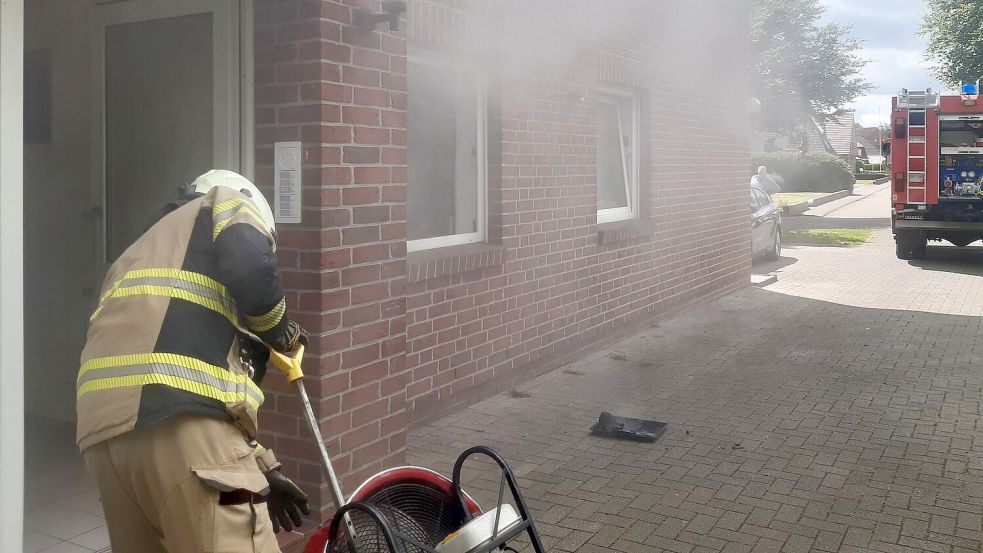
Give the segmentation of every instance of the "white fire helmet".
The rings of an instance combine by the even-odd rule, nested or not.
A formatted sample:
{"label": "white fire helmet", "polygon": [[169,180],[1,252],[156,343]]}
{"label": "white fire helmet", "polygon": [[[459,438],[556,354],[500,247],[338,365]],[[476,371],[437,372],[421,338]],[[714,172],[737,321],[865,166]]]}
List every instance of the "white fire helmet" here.
{"label": "white fire helmet", "polygon": [[236,172],[225,170],[211,170],[198,177],[191,185],[189,192],[205,194],[215,187],[223,187],[235,190],[249,197],[251,201],[272,235],[276,237],[274,216],[271,207],[262,193],[251,181]]}

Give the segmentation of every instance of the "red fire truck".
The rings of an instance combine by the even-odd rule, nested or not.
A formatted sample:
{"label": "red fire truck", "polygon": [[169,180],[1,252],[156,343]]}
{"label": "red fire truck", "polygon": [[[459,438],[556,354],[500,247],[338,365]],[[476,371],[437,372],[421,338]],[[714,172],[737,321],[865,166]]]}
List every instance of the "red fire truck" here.
{"label": "red fire truck", "polygon": [[902,90],[892,101],[891,129],[892,228],[895,236],[897,257],[901,259],[916,259],[925,256],[927,240],[945,240],[961,247],[983,237],[983,98],[979,98],[979,83],[962,85],[960,95],[941,95],[931,90],[919,91]]}

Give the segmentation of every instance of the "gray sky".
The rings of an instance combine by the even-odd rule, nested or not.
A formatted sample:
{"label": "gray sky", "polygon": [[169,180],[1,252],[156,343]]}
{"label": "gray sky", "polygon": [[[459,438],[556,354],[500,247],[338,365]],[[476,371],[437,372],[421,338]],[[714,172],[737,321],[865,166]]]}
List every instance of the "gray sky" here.
{"label": "gray sky", "polygon": [[854,27],[850,33],[855,37],[864,41],[861,56],[871,61],[862,74],[875,86],[869,94],[860,98],[852,105],[856,110],[856,121],[865,126],[876,126],[880,107],[880,121],[889,122],[890,100],[901,88],[922,89],[929,87],[939,91],[941,85],[928,71],[928,63],[923,60],[924,39],[916,34],[926,11],[925,1],[921,0],[820,0],[827,9],[822,22],[834,22]]}

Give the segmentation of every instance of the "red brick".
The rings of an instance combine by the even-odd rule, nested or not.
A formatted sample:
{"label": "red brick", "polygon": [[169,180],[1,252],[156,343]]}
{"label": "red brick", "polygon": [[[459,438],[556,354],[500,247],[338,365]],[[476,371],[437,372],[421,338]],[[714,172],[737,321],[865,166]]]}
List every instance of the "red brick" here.
{"label": "red brick", "polygon": [[333,333],[317,338],[316,342],[319,351],[334,352],[349,347],[351,344],[351,332],[346,330],[345,331]]}
{"label": "red brick", "polygon": [[347,209],[329,209],[320,211],[322,225],[328,227],[343,227],[349,225],[351,222],[351,211]]}
{"label": "red brick", "polygon": [[342,229],[342,241],[344,245],[353,245],[362,244],[370,242],[377,242],[380,238],[380,227],[376,226],[369,226],[365,227],[350,227]]}
{"label": "red brick", "polygon": [[384,186],[382,190],[382,202],[406,202],[406,189],[405,185],[398,185],[396,186]]}
{"label": "red brick", "polygon": [[367,446],[355,450],[352,455],[354,466],[359,466],[376,461],[390,452],[390,448],[392,441],[392,437],[388,440],[384,439]]}
{"label": "red brick", "polygon": [[381,350],[380,345],[376,343],[360,347],[355,349],[342,352],[342,369],[349,369],[360,366],[375,360],[379,359]]}
{"label": "red brick", "polygon": [[380,198],[379,188],[372,187],[370,188],[346,188],[342,193],[342,200],[345,205],[358,205],[378,203]]}
{"label": "red brick", "polygon": [[363,144],[386,145],[390,144],[390,136],[391,131],[389,129],[372,127],[354,127],[354,142],[357,144]]}
{"label": "red brick", "polygon": [[381,86],[381,77],[379,71],[359,67],[345,66],[342,72],[342,81],[348,84],[373,87],[377,88]]}
{"label": "red brick", "polygon": [[352,304],[356,305],[381,300],[389,297],[389,285],[384,282],[376,283],[353,287],[351,291]]}
{"label": "red brick", "polygon": [[400,129],[406,128],[406,121],[407,119],[405,111],[382,111],[382,126],[393,127]]}
{"label": "red brick", "polygon": [[404,240],[406,237],[406,223],[392,223],[390,224],[386,224],[382,226],[382,240]]}
{"label": "red brick", "polygon": [[342,314],[341,319],[343,325],[349,327],[378,320],[380,316],[379,304],[369,304],[345,310]]}
{"label": "red brick", "polygon": [[342,271],[341,283],[346,286],[357,285],[369,283],[379,280],[380,276],[380,269],[378,265],[373,265],[364,267],[352,267]]}
{"label": "red brick", "polygon": [[320,261],[319,266],[322,268],[338,268],[347,266],[351,264],[351,249],[341,249],[339,250],[333,250],[322,252],[320,254]]}
{"label": "red brick", "polygon": [[372,50],[361,48],[355,48],[352,50],[353,56],[352,63],[357,66],[385,71],[389,70],[390,65],[389,61],[390,57],[388,54],[376,50]]}
{"label": "red brick", "polygon": [[[351,429],[351,415],[347,412],[330,418],[325,421],[320,422],[319,429],[324,437],[335,437]],[[336,459],[332,456],[332,464],[334,465]]]}
{"label": "red brick", "polygon": [[390,216],[390,210],[389,206],[370,206],[368,207],[357,207],[353,209],[354,221],[357,224],[363,224],[384,222],[389,220]]}
{"label": "red brick", "polygon": [[380,149],[377,147],[351,146],[345,146],[343,149],[343,159],[345,163],[354,164],[364,164],[379,163],[381,158]]}
{"label": "red brick", "polygon": [[[302,140],[306,143],[346,144],[351,142],[352,134],[351,127],[344,125],[309,125],[303,127],[301,133]],[[312,119],[313,122],[325,121],[325,118]],[[324,109],[322,105],[322,114]],[[311,124],[311,121],[306,122]]]}
{"label": "red brick", "polygon": [[342,111],[342,119],[345,123],[357,125],[379,125],[381,121],[381,113],[379,109],[375,108],[355,106],[343,106]]}
{"label": "red brick", "polygon": [[[354,344],[360,344],[378,340],[388,336],[389,332],[389,323],[386,321],[377,321],[377,322],[364,326],[352,330],[352,339]],[[384,351],[383,356],[387,355]]]}
{"label": "red brick", "polygon": [[354,99],[353,103],[361,105],[384,107],[394,107],[392,97],[389,91],[374,89],[359,88],[357,86],[354,90]]}
{"label": "red brick", "polygon": [[405,75],[400,75],[392,73],[382,73],[382,88],[395,91],[405,91],[407,88],[407,80]]}
{"label": "red brick", "polygon": [[[384,167],[356,167],[354,170],[354,176],[355,184],[386,184],[390,182],[390,168]],[[384,158],[382,162],[386,162]]]}
{"label": "red brick", "polygon": [[378,384],[372,384],[357,388],[342,394],[342,411],[349,411],[379,399],[379,388]]}
{"label": "red brick", "polygon": [[407,149],[399,147],[401,148],[382,148],[382,163],[387,164],[399,165],[407,163]]}
{"label": "red brick", "polygon": [[387,417],[381,420],[381,424],[380,431],[383,436],[402,431],[409,425],[409,415],[405,410],[400,412],[394,413]]}
{"label": "red brick", "polygon": [[[363,245],[352,249],[352,260],[354,264],[361,264],[376,261],[380,261],[389,257],[389,246],[385,244],[377,244],[373,245]],[[384,274],[382,278],[387,278]]]}

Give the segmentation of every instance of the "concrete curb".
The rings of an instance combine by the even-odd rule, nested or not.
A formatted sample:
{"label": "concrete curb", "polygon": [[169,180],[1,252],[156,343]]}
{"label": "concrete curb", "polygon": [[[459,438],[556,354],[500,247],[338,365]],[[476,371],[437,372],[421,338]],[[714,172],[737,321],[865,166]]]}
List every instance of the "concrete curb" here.
{"label": "concrete curb", "polygon": [[851,194],[849,190],[843,190],[813,199],[807,202],[811,207],[815,207],[821,205],[846,197],[850,196]]}
{"label": "concrete curb", "polygon": [[805,213],[810,207],[809,201],[799,202],[800,203],[786,205],[783,211],[783,215],[794,216],[801,215]]}
{"label": "concrete curb", "polygon": [[883,177],[879,179],[876,179],[873,184],[874,186],[886,183],[890,181],[890,177]]}

